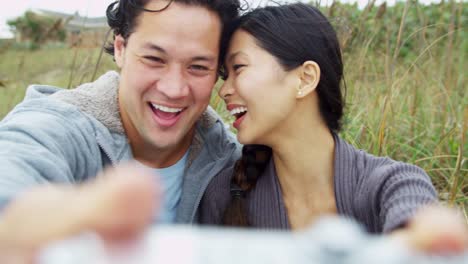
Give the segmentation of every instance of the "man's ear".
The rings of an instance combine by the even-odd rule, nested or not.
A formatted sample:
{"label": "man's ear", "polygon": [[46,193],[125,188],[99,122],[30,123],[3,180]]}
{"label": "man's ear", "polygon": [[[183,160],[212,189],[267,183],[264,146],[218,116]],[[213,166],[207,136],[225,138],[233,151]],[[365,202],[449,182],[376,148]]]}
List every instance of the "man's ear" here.
{"label": "man's ear", "polygon": [[119,68],[122,68],[124,60],[125,47],[126,43],[125,39],[120,35],[116,35],[118,36],[115,36],[114,45],[114,58]]}
{"label": "man's ear", "polygon": [[297,98],[301,98],[306,96],[315,90],[320,80],[320,68],[318,64],[316,62],[312,61],[305,61],[300,67],[300,73],[301,83],[299,87],[298,88],[298,93]]}

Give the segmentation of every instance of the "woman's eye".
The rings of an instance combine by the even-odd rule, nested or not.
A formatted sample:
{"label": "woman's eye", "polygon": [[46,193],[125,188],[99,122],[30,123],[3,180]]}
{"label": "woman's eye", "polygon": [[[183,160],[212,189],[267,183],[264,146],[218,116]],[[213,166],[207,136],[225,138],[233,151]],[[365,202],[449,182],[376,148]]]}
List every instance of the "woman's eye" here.
{"label": "woman's eye", "polygon": [[243,67],[247,65],[241,64],[234,64],[233,66],[233,70],[236,72]]}

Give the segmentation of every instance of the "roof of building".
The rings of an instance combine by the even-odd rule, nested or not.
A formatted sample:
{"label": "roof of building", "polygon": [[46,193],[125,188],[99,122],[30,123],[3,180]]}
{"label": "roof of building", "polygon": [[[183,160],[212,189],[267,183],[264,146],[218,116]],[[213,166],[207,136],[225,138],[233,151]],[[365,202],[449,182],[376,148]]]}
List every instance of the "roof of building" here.
{"label": "roof of building", "polygon": [[88,17],[80,16],[78,12],[71,14],[64,13],[53,11],[41,9],[32,9],[31,11],[37,14],[54,18],[60,18],[67,22],[65,27],[69,29],[84,28],[92,29],[101,28],[108,28],[107,19],[106,17]]}

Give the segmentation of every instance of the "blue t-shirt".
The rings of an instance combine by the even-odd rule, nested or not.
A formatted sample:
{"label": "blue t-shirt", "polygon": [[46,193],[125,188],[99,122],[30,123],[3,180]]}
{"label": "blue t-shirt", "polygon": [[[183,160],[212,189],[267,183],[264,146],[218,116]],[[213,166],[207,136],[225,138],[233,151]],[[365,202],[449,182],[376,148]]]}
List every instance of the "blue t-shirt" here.
{"label": "blue t-shirt", "polygon": [[176,215],[177,208],[179,204],[181,197],[184,171],[188,156],[189,151],[187,151],[181,159],[175,164],[171,166],[166,168],[158,169],[150,168],[154,173],[157,178],[158,176],[158,181],[162,188],[163,194],[161,198],[161,202],[159,210],[156,215],[154,219],[154,223],[160,224],[164,224],[173,223],[175,219]]}

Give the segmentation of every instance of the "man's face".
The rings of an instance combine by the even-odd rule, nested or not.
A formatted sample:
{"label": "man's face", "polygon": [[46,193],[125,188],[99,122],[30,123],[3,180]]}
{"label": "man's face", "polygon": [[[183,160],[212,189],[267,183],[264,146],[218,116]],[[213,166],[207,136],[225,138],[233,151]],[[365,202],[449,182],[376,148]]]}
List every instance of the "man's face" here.
{"label": "man's face", "polygon": [[[190,144],[193,134],[194,124],[207,107],[213,86],[217,77],[217,67],[221,29],[221,23],[219,17],[213,12],[202,7],[185,5],[173,2],[166,10],[156,13],[142,12],[137,19],[137,25],[125,44],[123,37],[117,36],[114,44],[115,48],[115,57],[117,64],[121,69],[121,76],[119,94],[119,105],[124,126],[135,156],[160,152],[169,153],[177,159],[181,157]],[[160,5],[168,3],[162,1],[150,1],[144,8],[151,9],[161,9]],[[146,157],[147,162],[152,157]]]}

